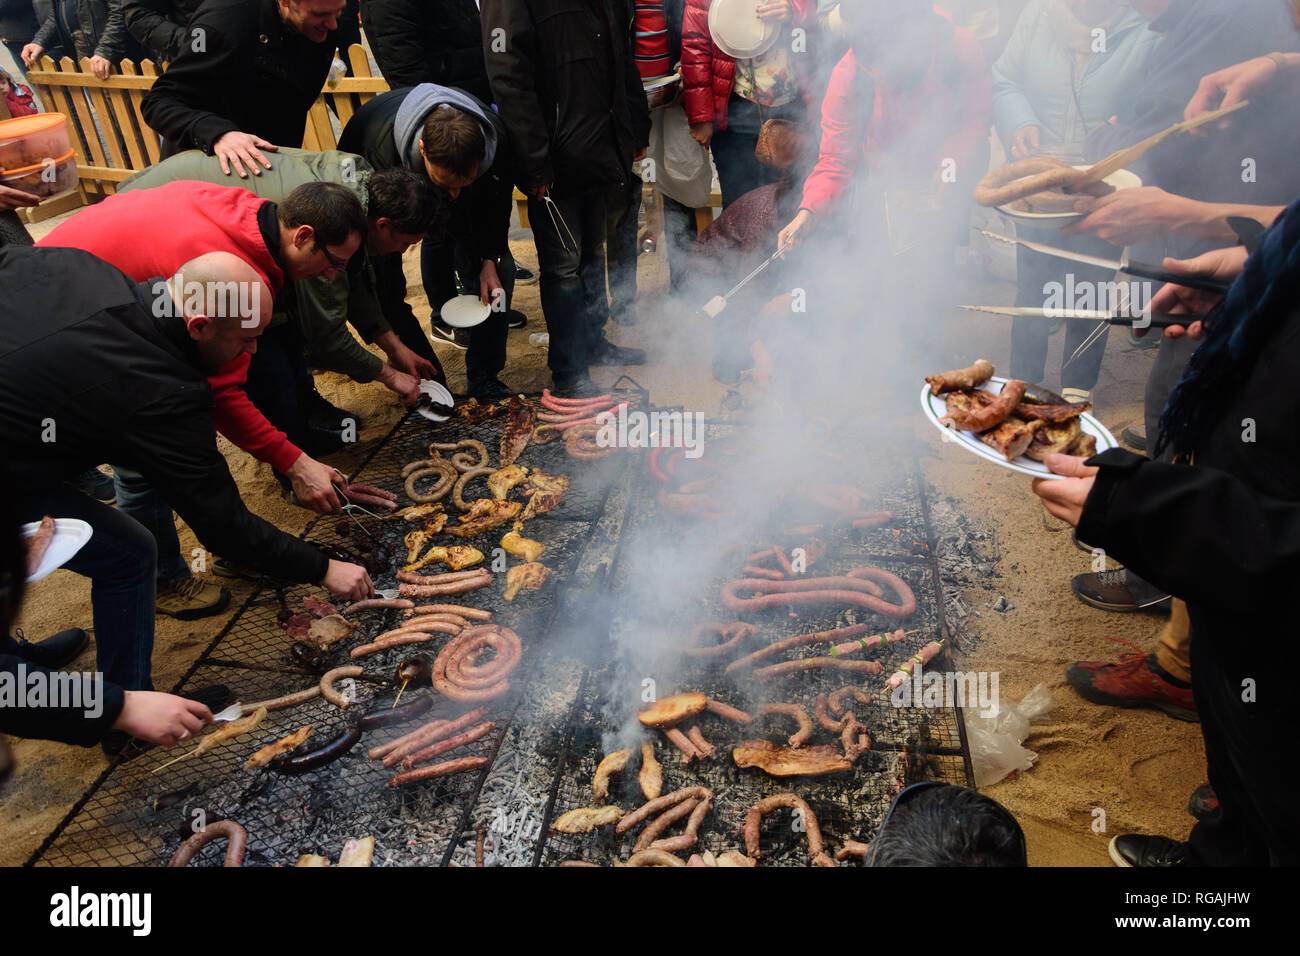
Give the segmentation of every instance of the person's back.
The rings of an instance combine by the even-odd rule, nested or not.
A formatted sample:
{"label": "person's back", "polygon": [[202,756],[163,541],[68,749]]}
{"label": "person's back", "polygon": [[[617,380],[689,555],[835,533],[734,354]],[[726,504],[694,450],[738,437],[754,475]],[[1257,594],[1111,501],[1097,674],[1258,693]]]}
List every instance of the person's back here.
{"label": "person's back", "polygon": [[382,74],[393,90],[428,82],[464,90],[487,102],[492,100],[484,58],[480,15],[476,0],[368,0],[361,7],[362,24]]}

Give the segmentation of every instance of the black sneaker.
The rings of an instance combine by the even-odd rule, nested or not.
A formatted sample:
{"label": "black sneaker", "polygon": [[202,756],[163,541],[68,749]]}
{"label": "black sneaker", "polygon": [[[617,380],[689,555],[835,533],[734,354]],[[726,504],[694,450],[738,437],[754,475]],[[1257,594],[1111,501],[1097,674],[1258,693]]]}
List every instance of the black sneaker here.
{"label": "black sneaker", "polygon": [[1128,570],[1121,569],[1077,575],[1071,581],[1071,589],[1079,600],[1089,606],[1103,610],[1124,613],[1142,610],[1159,613],[1170,613],[1171,601],[1170,595],[1149,584]]}
{"label": "black sneaker", "polygon": [[586,374],[571,378],[553,377],[552,393],[561,398],[581,398],[596,397],[602,394],[602,391]]}
{"label": "black sneaker", "polygon": [[515,270],[515,282],[521,284],[530,284],[537,281],[536,275],[530,270],[516,263]]}
{"label": "black sneaker", "polygon": [[1198,787],[1189,798],[1188,807],[1188,813],[1198,820],[1210,819],[1219,813],[1220,807],[1217,795],[1210,784],[1206,783]]}
{"label": "black sneaker", "polygon": [[627,366],[642,365],[646,363],[647,357],[644,350],[617,346],[603,339],[593,350],[589,364],[600,366]]}
{"label": "black sneaker", "polygon": [[104,474],[97,468],[91,468],[79,475],[72,482],[73,486],[83,493],[105,504],[113,504],[116,500],[115,484],[112,476]]}
{"label": "black sneaker", "polygon": [[30,642],[25,640],[21,627],[16,632],[15,639],[18,643],[17,655],[24,660],[51,670],[60,670],[81,654],[89,646],[89,634],[80,628],[73,628],[62,631],[40,642]]}
{"label": "black sneaker", "polygon": [[1147,451],[1147,438],[1145,426],[1139,425],[1125,427],[1121,434],[1121,440],[1127,445],[1136,451],[1143,452]]}
{"label": "black sneaker", "polygon": [[430,336],[433,342],[443,344],[461,350],[467,350],[467,345],[457,340],[457,330],[443,324],[435,320],[430,323]]}
{"label": "black sneaker", "polygon": [[361,423],[358,415],[334,406],[316,391],[313,387],[303,398],[303,404],[308,424],[314,428],[336,432],[341,431],[350,424],[359,429]]}
{"label": "black sneaker", "polygon": [[527,316],[520,311],[511,308],[507,313],[508,328],[513,329],[525,328],[527,322]]}
{"label": "black sneaker", "polygon": [[489,402],[504,398],[509,398],[516,393],[497,377],[485,380],[479,380],[468,382],[467,394],[482,401]]}
{"label": "black sneaker", "polygon": [[309,428],[307,432],[297,444],[306,453],[312,457],[317,459],[339,451],[348,446],[341,431],[333,431],[320,428]]}
{"label": "black sneaker", "polygon": [[1117,867],[1161,867],[1165,868],[1190,866],[1186,844],[1163,837],[1134,834],[1116,835],[1109,843],[1108,853]]}

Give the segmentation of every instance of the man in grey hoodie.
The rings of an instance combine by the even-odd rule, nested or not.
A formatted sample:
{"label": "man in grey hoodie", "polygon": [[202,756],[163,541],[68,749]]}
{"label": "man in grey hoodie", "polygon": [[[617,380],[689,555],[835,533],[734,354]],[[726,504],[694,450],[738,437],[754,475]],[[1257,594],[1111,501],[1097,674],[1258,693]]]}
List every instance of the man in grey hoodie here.
{"label": "man in grey hoodie", "polygon": [[[445,241],[453,243],[459,281],[493,309],[486,321],[470,330],[466,362],[469,394],[484,399],[512,394],[498,376],[505,366],[509,308],[512,298],[515,270],[508,243],[513,181],[509,141],[504,126],[489,105],[461,90],[428,83],[379,95],[360,108],[342,131],[338,148],[363,156],[376,170],[401,166],[423,174],[450,198],[451,218]],[[391,324],[404,343],[417,353],[433,359],[433,349],[409,305],[401,316],[388,315]],[[398,286],[404,300],[405,282],[399,255],[375,260],[378,281],[393,288],[389,301],[396,301]],[[448,291],[427,289],[432,307],[439,308]]]}

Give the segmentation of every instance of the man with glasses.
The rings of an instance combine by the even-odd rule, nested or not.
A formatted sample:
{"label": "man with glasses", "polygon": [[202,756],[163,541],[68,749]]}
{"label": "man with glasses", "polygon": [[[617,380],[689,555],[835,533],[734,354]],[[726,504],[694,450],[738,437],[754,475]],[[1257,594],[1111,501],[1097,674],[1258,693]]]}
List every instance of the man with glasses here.
{"label": "man with glasses", "polygon": [[[263,275],[273,296],[278,296],[286,281],[336,275],[360,246],[368,225],[359,201],[352,191],[337,183],[313,182],[297,187],[278,205],[245,189],[182,181],[155,188],[122,193],[82,210],[44,237],[38,245],[81,248],[111,263],[137,281],[173,274],[183,263],[206,252],[228,251],[247,261]],[[251,355],[243,353],[208,378],[214,396],[213,425],[236,445],[287,476],[301,504],[319,512],[338,512],[341,505],[330,483],[338,472],[313,458],[269,422],[244,391]],[[194,578],[180,554],[170,507],[145,481],[118,496],[119,508],[159,535],[159,554],[173,555],[170,567],[158,567],[158,611],[186,620],[220,612],[229,601],[229,591]]]}

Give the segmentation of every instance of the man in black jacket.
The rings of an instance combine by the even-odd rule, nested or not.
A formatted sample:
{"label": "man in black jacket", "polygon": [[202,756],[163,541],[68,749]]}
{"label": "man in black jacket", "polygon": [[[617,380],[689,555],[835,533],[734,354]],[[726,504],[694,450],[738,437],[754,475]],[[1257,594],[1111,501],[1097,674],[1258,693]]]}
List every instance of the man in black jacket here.
{"label": "man in black jacket", "polygon": [[270,318],[272,296],[252,266],[230,253],[208,253],[186,263],[173,277],[136,283],[109,264],[77,248],[0,248],[0,439],[23,521],[47,515],[85,520],[94,531],[88,543],[64,566],[91,578],[98,668],[107,680],[127,690],[151,690],[150,663],[153,636],[156,547],[152,536],[136,521],[62,484],[94,462],[116,460],[143,473],[195,532],[204,546],[222,557],[289,581],[318,583],[352,601],[373,592],[364,568],[329,559],[313,546],[280,531],[246,509],[217,444],[211,418],[213,396],[206,377],[245,352],[256,352],[257,338]]}
{"label": "man in black jacket", "polygon": [[464,90],[480,100],[491,103],[492,96],[485,65],[479,10],[475,0],[369,0],[362,5],[361,20],[375,59],[391,90],[427,83]]}
{"label": "man in black jacket", "polygon": [[620,0],[594,0],[578,4],[551,0],[483,0],[481,5],[485,54],[495,101],[514,145],[518,186],[529,195],[529,212],[541,268],[541,299],[550,335],[549,363],[557,390],[566,395],[591,391],[588,366],[644,363],[644,352],[616,347],[605,339],[602,327],[608,317],[603,250],[609,193],[626,188],[633,161],[644,156],[650,129],[648,106],[630,48],[631,9]]}
{"label": "man in black jacket", "polygon": [[[469,395],[494,399],[511,393],[498,377],[505,365],[509,310],[516,272],[508,241],[513,181],[510,140],[503,122],[486,103],[461,90],[428,83],[379,95],[361,107],[345,127],[338,144],[341,150],[361,154],[376,170],[403,167],[424,176],[450,198],[451,219],[445,239],[424,240],[428,246],[454,246],[455,263],[463,284],[493,309],[486,321],[470,330],[466,363]],[[405,281],[400,254],[373,258],[388,321],[404,343],[418,354],[433,359],[432,348],[409,305],[405,304]],[[426,287],[434,309],[451,295]]]}
{"label": "man in black jacket", "polygon": [[163,156],[196,147],[221,158],[224,172],[232,166],[241,177],[272,166],[261,150],[301,145],[309,111],[327,79],[336,49],[338,20],[345,0],[206,0],[187,24],[196,41],[186,47],[142,99],[142,113],[147,123],[164,138]]}
{"label": "man in black jacket", "polygon": [[187,28],[187,24],[204,0],[122,0],[122,9],[126,27],[133,37],[148,50],[151,57],[158,63],[171,62],[179,56],[183,49],[196,39]]}

